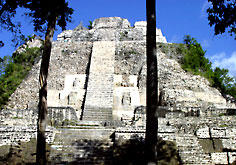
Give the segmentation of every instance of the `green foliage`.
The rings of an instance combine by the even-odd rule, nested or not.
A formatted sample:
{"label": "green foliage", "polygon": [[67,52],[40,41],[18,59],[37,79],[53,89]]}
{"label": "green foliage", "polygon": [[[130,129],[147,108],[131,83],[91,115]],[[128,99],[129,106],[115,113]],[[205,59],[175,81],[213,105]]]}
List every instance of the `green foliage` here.
{"label": "green foliage", "polygon": [[228,125],[226,124],[221,124],[220,127],[223,128],[228,127]]}
{"label": "green foliage", "polygon": [[[22,44],[23,44],[24,41],[23,40],[24,36],[21,31],[21,23],[12,19],[16,16],[16,10],[17,6],[21,6],[22,3],[24,3],[24,1],[20,0],[13,1],[9,0],[1,0],[0,3],[0,25],[1,29],[4,29],[8,31],[12,32],[13,36],[12,43],[13,41],[13,46],[17,47],[18,46]],[[3,47],[4,45],[3,41],[0,41],[0,47]]]}
{"label": "green foliage", "polygon": [[35,1],[30,0],[26,0],[23,2],[20,1],[20,2],[18,6],[20,7],[22,4],[22,8],[23,7],[30,10],[30,12],[24,14],[33,19],[34,30],[36,31],[45,32],[45,25],[49,22],[57,18],[57,25],[59,25],[64,31],[67,24],[67,22],[71,22],[71,14],[72,16],[74,10],[68,6],[68,2],[65,2],[65,0],[54,0],[49,3],[45,0],[33,0]]}
{"label": "green foliage", "polygon": [[130,55],[132,54],[135,55],[139,53],[134,49],[132,47],[132,49],[128,51],[129,56]]}
{"label": "green foliage", "polygon": [[222,92],[223,93],[228,94],[236,98],[236,84],[235,77],[233,77],[229,76],[228,72],[230,71],[227,69],[222,69],[218,67],[217,66],[214,70],[213,82],[214,82],[213,86],[218,87]]}
{"label": "green foliage", "polygon": [[88,29],[90,30],[91,28],[92,30],[92,26],[93,22],[91,21],[89,21]]}
{"label": "green foliage", "polygon": [[211,63],[205,56],[205,52],[202,48],[200,44],[195,40],[197,39],[192,38],[188,35],[187,34],[184,38],[184,44],[188,45],[187,46],[187,48],[183,51],[182,52],[184,53],[184,57],[182,59],[182,67],[184,70],[192,72],[194,74],[202,75],[210,80],[213,75],[213,72],[211,68]]}
{"label": "green foliage", "polygon": [[185,52],[186,48],[186,45],[181,43],[158,43],[157,45],[157,49],[161,51],[163,53],[168,57],[171,59],[175,59],[176,61],[181,62],[182,57]]}
{"label": "green foliage", "polygon": [[185,48],[184,44],[179,44],[178,48],[177,46],[176,48],[176,52],[177,54],[181,54],[185,51],[186,47]]}
{"label": "green foliage", "polygon": [[236,98],[236,82],[234,77],[229,76],[228,72],[230,71],[227,69],[222,69],[218,67],[214,69],[212,69],[212,67],[211,63],[205,56],[205,52],[202,48],[200,44],[193,38],[188,35],[187,34],[184,38],[184,44],[188,45],[185,49],[185,47],[181,47],[180,49],[184,55],[181,61],[181,65],[184,70],[191,72],[194,74],[203,76],[208,79],[212,86],[218,88],[222,93],[231,95],[232,96]]}
{"label": "green foliage", "polygon": [[236,40],[236,7],[235,0],[231,1],[232,0],[207,0],[212,4],[208,10],[207,9],[208,15],[209,25],[212,26],[214,26],[215,35],[221,34],[224,33],[228,29],[231,36],[234,35]]}
{"label": "green foliage", "polygon": [[71,14],[72,16],[74,10],[68,6],[68,2],[65,2],[65,0],[53,0],[48,3],[48,1],[44,0],[17,0],[13,1],[7,0],[9,1],[0,1],[0,27],[13,32],[16,34],[18,33],[21,34],[20,28],[21,26],[20,22],[14,23],[13,20],[16,14],[16,9],[20,7],[27,9],[29,9],[24,15],[31,17],[33,20],[34,30],[37,31],[44,32],[45,30],[45,25],[55,17],[57,18],[57,25],[58,25],[63,29],[61,30],[65,30],[67,23],[71,21]]}
{"label": "green foliage", "polygon": [[3,41],[0,41],[0,48],[4,46],[4,45]]}
{"label": "green foliage", "polygon": [[35,33],[34,35],[29,35],[25,37],[24,35],[22,39],[26,44],[27,41],[31,41],[36,38],[36,37]]}
{"label": "green foliage", "polygon": [[158,47],[161,51],[162,52],[166,54],[167,54],[170,49],[170,46],[168,45],[162,44],[164,43],[159,43]]}
{"label": "green foliage", "polygon": [[41,49],[36,47],[34,48],[26,48],[25,52],[19,53],[14,53],[12,57],[8,56],[4,57],[2,63],[1,61],[0,84],[0,108],[7,103],[8,100],[11,95],[22,81],[28,73],[28,72],[32,67],[34,63],[36,57],[39,57],[41,54]]}
{"label": "green foliage", "polygon": [[126,37],[127,39],[128,36],[128,32],[126,31],[122,32],[120,32],[120,41],[124,41]]}

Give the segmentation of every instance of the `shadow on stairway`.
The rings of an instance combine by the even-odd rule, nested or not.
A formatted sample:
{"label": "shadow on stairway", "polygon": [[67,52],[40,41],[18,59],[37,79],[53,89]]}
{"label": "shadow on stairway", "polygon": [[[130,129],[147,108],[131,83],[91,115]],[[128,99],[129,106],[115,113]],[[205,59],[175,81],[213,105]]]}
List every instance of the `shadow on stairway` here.
{"label": "shadow on stairway", "polygon": [[[49,160],[47,164],[59,164],[92,165],[141,165],[145,164],[144,149],[144,139],[140,138],[130,139],[131,140],[118,139],[117,143],[113,145],[113,142],[109,140],[86,140],[88,139],[77,140],[72,143],[63,144],[63,148],[58,147],[57,149],[49,145],[48,148],[48,155]],[[0,155],[0,162],[4,164],[10,163],[11,164],[35,164],[36,157],[35,152],[36,148],[35,147],[35,140],[28,143],[22,143],[18,146],[13,147],[3,160]],[[166,141],[159,139],[158,148],[158,165],[167,165],[165,164],[175,165],[182,164],[179,157],[175,143],[170,141]]]}
{"label": "shadow on stairway", "polygon": [[[137,137],[133,137],[129,140],[119,139],[113,146],[113,142],[105,140],[88,140],[84,139],[75,141],[72,145],[75,150],[74,152],[70,152],[68,155],[66,150],[65,150],[51,157],[51,162],[54,164],[73,164],[96,165],[137,165],[141,165],[145,164],[145,157],[144,153],[145,147],[144,139]],[[158,165],[164,165],[169,164],[178,165],[182,164],[175,143],[169,141],[165,141],[160,138],[157,146],[158,150],[157,149],[158,155]]]}
{"label": "shadow on stairway", "polygon": [[[125,143],[122,143],[122,140],[115,145],[114,146],[114,164],[117,165],[142,165],[146,164],[145,161],[145,153],[144,155],[145,147],[145,142],[144,138],[141,138],[137,136],[136,137],[132,137],[130,140],[126,140]],[[182,163],[179,156],[176,144],[174,142],[170,141],[165,141],[160,138],[158,139],[157,150],[158,161],[157,164],[160,165],[181,165]]]}
{"label": "shadow on stairway", "polygon": [[[58,152],[57,154],[53,154],[50,159],[52,159],[49,161],[53,164],[84,164],[88,165],[101,164],[103,165],[106,164],[108,165],[113,164],[113,142],[106,140],[92,140],[82,139],[74,142],[67,148],[64,148],[64,151]],[[70,147],[70,150],[69,154],[67,149],[69,149]],[[74,150],[73,153],[71,150]]]}

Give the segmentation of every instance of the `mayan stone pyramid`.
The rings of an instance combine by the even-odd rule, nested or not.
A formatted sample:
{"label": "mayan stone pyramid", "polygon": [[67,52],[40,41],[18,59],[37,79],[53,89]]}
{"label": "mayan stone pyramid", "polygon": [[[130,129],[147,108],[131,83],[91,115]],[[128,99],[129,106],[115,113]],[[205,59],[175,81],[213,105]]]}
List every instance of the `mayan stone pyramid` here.
{"label": "mayan stone pyramid", "polygon": [[[51,160],[58,161],[55,156],[64,150],[61,159],[68,163],[75,160],[79,160],[79,157],[86,159],[85,154],[78,151],[73,144],[80,139],[105,139],[109,139],[113,133],[116,139],[105,144],[111,147],[119,139],[130,139],[135,135],[144,137],[145,133],[146,78],[146,21],[136,22],[133,27],[126,18],[114,17],[95,19],[90,30],[80,25],[73,30],[67,30],[58,35],[57,40],[53,42],[49,71],[48,84],[48,104],[49,112],[48,141],[56,149],[50,155]],[[159,125],[158,136],[176,143],[180,157],[184,164],[225,164],[232,163],[236,157],[236,136],[235,115],[235,105],[227,101],[216,88],[211,87],[209,82],[204,78],[184,71],[178,61],[178,54],[174,51],[167,53],[161,51],[161,47],[175,45],[167,42],[160,29],[156,29],[158,65],[159,96],[161,103],[159,110]],[[26,141],[35,136],[37,117],[38,91],[39,87],[38,79],[41,60],[37,58],[32,69],[10,98],[8,103],[1,112],[1,128],[2,137],[13,137],[8,140],[0,137],[0,145],[11,144],[16,139]],[[65,126],[78,129],[62,129],[58,127]],[[90,145],[96,145],[92,141]],[[70,146],[67,150],[65,145]],[[39,42],[35,40],[31,42]]]}

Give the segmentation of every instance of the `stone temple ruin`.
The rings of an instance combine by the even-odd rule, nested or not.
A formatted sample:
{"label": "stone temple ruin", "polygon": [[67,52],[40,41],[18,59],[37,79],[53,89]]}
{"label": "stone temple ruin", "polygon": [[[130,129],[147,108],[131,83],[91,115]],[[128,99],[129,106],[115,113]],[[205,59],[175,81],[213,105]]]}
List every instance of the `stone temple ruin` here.
{"label": "stone temple ruin", "polygon": [[[48,141],[54,149],[50,154],[50,159],[55,162],[59,161],[57,155],[64,151],[59,160],[65,162],[80,161],[86,164],[85,159],[77,159],[86,157],[86,151],[81,147],[79,151],[72,145],[77,139],[106,140],[106,146],[111,146],[119,140],[129,139],[136,135],[144,138],[145,132],[146,79],[146,21],[136,22],[133,28],[127,19],[116,17],[95,19],[90,30],[80,25],[73,30],[67,30],[58,35],[57,41],[53,41],[53,45],[50,63],[48,82],[48,103],[49,111]],[[159,126],[158,135],[165,140],[175,141],[183,164],[230,164],[236,160],[236,147],[235,104],[227,101],[217,89],[211,87],[208,81],[200,76],[192,75],[182,70],[180,64],[171,56],[175,56],[175,52],[170,56],[158,49],[159,94],[162,104],[159,108]],[[39,86],[38,81],[39,69],[41,61],[37,59],[32,69],[11,97],[5,109],[1,111],[0,140],[0,145],[12,144],[18,141],[28,141],[36,136],[37,109],[38,93]],[[171,45],[162,34],[161,30],[157,28],[157,49],[164,45]],[[112,164],[110,157],[105,164]],[[114,140],[109,139],[111,135],[115,136]]]}

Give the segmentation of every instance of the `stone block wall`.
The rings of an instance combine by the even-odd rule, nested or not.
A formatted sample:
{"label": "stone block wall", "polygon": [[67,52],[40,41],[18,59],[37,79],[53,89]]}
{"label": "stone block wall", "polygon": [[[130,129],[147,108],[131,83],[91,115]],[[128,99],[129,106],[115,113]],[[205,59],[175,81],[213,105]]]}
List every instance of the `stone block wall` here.
{"label": "stone block wall", "polygon": [[51,58],[50,61],[49,73],[48,82],[48,88],[54,90],[62,90],[66,87],[64,87],[65,76],[67,75],[88,74],[87,69],[90,57],[92,50],[92,43],[90,42],[69,42],[71,43],[63,42],[59,42],[55,41],[53,45]]}
{"label": "stone block wall", "polygon": [[[37,109],[33,109],[19,110],[13,109],[15,110],[4,110],[0,112],[0,125],[14,126],[17,125],[32,126],[36,126],[38,117],[38,111]],[[80,113],[79,113],[74,109],[70,107],[48,107],[48,125],[54,125],[55,122],[59,124],[60,124],[65,121],[77,122],[80,118]]]}
{"label": "stone block wall", "polygon": [[86,82],[86,78],[87,78],[86,74],[77,74],[73,75],[65,75],[64,89],[63,90],[49,89],[48,92],[48,106],[55,107],[63,107],[68,106],[72,107],[78,111],[78,112],[76,113],[81,114],[83,102],[84,102],[85,92]]}
{"label": "stone block wall", "polygon": [[[235,120],[235,116],[208,117],[192,117],[177,116],[169,118],[158,118],[158,136],[165,140],[174,141],[177,145],[179,154],[184,164],[230,164],[236,161],[236,132],[234,120]],[[134,122],[132,126],[121,127],[117,128],[115,134],[115,142],[125,141],[134,138],[140,137],[145,138],[145,121],[142,121],[143,123]],[[140,120],[143,118],[141,116]]]}
{"label": "stone block wall", "polygon": [[[37,127],[35,126],[13,126],[15,127],[9,126],[0,126],[0,135],[1,133],[0,140],[0,146],[7,145],[13,145],[19,142],[29,142],[31,138],[32,139],[37,137]],[[56,132],[55,128],[49,127],[47,127],[46,132],[46,137],[47,137],[46,141],[47,143],[51,143],[55,140],[54,139]]]}

